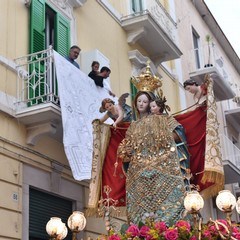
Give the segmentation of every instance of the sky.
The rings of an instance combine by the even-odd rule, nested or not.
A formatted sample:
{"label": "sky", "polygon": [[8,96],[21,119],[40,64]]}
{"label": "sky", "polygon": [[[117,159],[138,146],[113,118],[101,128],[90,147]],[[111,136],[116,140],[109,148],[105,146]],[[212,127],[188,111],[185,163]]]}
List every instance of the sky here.
{"label": "sky", "polygon": [[231,44],[234,49],[240,58],[240,30],[239,26],[240,20],[240,0],[204,0],[211,12],[214,17]]}

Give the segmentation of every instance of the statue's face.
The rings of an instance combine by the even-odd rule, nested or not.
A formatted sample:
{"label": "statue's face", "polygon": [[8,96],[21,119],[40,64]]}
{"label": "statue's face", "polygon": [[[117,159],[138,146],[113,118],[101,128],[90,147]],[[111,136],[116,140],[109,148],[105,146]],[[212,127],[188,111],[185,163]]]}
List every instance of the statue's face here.
{"label": "statue's face", "polygon": [[185,90],[193,94],[197,93],[199,89],[198,86],[194,85],[187,85],[185,88]]}
{"label": "statue's face", "polygon": [[144,113],[148,112],[149,106],[149,101],[148,97],[144,94],[140,95],[137,99],[137,108],[139,112],[140,113]]}
{"label": "statue's face", "polygon": [[105,104],[105,108],[106,110],[111,112],[114,108],[114,105],[110,102]]}
{"label": "statue's face", "polygon": [[151,113],[154,114],[160,114],[160,108],[156,103],[155,101],[152,101],[150,104]]}

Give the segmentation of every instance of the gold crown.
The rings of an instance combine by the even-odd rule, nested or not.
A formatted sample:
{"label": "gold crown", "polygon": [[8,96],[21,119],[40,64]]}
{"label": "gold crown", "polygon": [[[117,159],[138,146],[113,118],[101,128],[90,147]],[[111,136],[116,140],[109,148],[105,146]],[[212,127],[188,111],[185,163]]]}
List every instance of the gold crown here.
{"label": "gold crown", "polygon": [[148,60],[145,73],[143,73],[136,77],[133,76],[131,79],[131,81],[137,89],[139,91],[143,91],[152,92],[158,88],[162,86],[162,83],[158,76],[152,75],[152,74],[150,70],[150,63]]}

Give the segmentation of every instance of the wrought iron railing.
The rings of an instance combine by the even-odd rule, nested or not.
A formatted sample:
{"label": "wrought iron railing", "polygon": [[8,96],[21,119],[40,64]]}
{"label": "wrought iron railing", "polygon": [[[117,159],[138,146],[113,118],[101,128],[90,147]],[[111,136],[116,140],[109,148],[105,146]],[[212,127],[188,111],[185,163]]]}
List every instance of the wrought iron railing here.
{"label": "wrought iron railing", "polygon": [[31,54],[15,59],[17,66],[17,104],[23,108],[32,106],[40,104],[48,103],[50,102],[59,105],[58,89],[56,76],[53,58],[53,52],[51,46],[49,49],[38,52]]}

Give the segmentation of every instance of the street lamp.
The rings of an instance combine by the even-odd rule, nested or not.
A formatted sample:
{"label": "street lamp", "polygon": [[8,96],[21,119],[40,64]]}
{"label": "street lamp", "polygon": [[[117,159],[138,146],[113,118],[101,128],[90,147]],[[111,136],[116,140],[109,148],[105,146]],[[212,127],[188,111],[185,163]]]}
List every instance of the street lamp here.
{"label": "street lamp", "polygon": [[68,231],[65,224],[62,222],[61,218],[55,217],[51,217],[46,226],[46,230],[49,236],[50,236],[50,240],[60,240],[64,239],[67,235]]}
{"label": "street lamp", "polygon": [[[67,236],[68,232],[66,225],[62,222],[61,218],[55,217],[51,217],[47,224],[46,225],[46,230],[49,236],[50,236],[50,240],[60,240],[64,239]],[[68,219],[68,226],[70,230],[71,230],[73,234],[72,236],[72,240],[77,240],[77,239],[76,235],[85,228],[86,224],[86,219],[83,213],[79,211],[74,211],[70,217]]]}
{"label": "street lamp", "polygon": [[232,210],[235,208],[236,204],[236,199],[234,195],[228,190],[223,190],[219,192],[217,197],[216,200],[216,204],[219,209],[225,213],[226,213],[226,218],[230,226],[231,226],[231,220]]}
{"label": "street lamp", "polygon": [[72,240],[77,240],[76,236],[77,234],[78,233],[84,229],[86,225],[86,219],[83,213],[79,211],[74,211],[70,217],[68,219],[68,223],[67,221],[68,226],[72,232],[73,234]]}
{"label": "street lamp", "polygon": [[[194,226],[195,231],[197,231],[199,235],[199,232],[199,231],[201,227],[201,218],[199,212],[203,207],[204,205],[204,201],[202,197],[199,193],[200,192],[193,190],[195,191],[192,191],[188,192],[184,200],[184,206],[187,211],[188,212],[192,215]],[[197,218],[197,217],[199,217],[199,223]]]}

